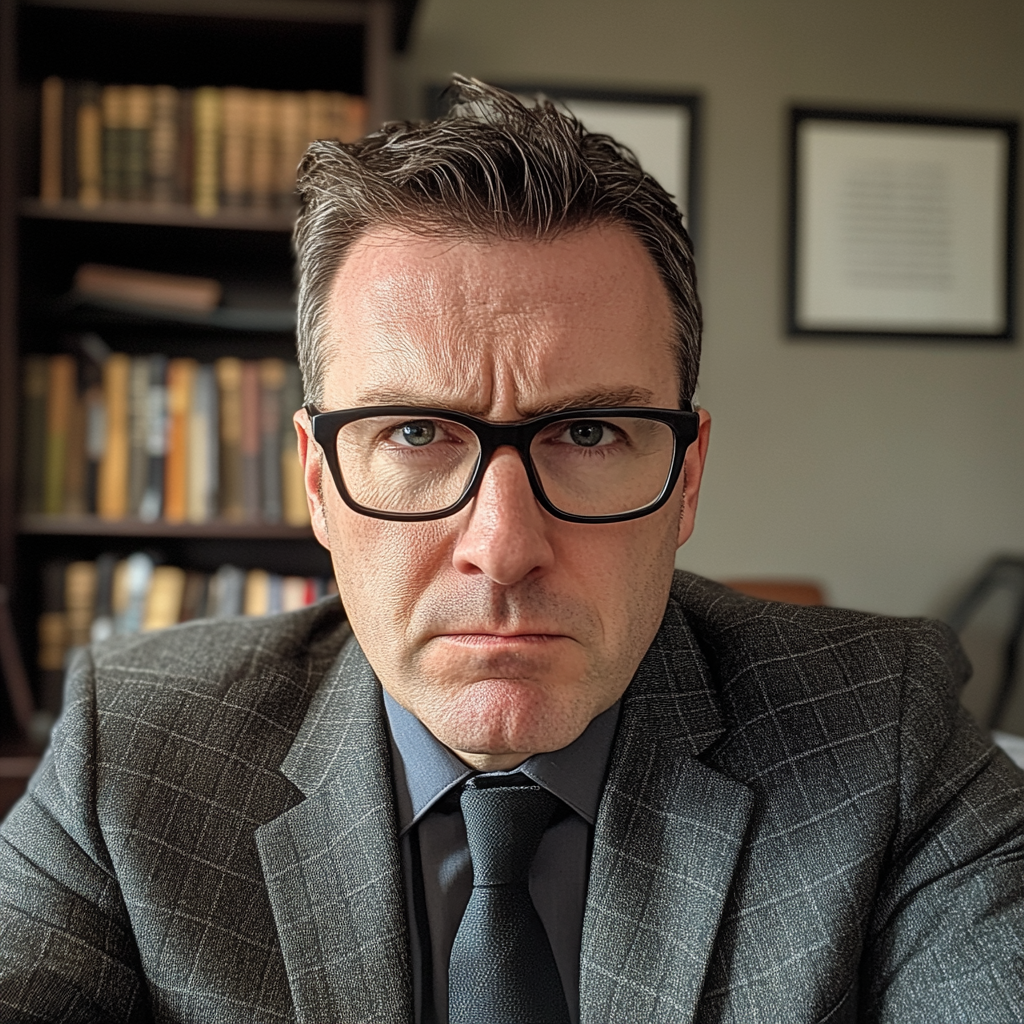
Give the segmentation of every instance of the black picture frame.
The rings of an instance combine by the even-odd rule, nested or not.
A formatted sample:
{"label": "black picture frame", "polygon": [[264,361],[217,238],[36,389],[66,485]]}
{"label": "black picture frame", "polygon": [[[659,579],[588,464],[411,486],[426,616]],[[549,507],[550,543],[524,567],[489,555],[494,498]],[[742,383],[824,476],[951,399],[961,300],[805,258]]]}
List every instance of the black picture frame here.
{"label": "black picture frame", "polygon": [[[1014,120],[796,106],[790,108],[786,328],[791,337],[902,339],[1011,342],[1016,336],[1016,214],[1018,123]],[[991,251],[991,270],[967,259],[955,226],[966,221],[956,204],[966,196],[979,203],[991,198]],[[844,295],[833,265],[840,257],[836,240],[839,219],[845,218],[847,273],[855,281],[858,269],[875,285]],[[843,182],[843,205],[837,199],[836,181],[823,181],[850,152],[857,141],[875,155]],[[998,178],[990,190],[963,185],[969,158]],[[958,313],[944,316],[937,307],[955,304],[955,297],[915,296],[914,291],[948,292],[959,287],[966,298]],[[956,266],[968,266],[984,280],[973,291],[957,277]],[[901,280],[915,283],[903,289],[907,308],[894,317]],[[873,268],[863,261],[872,247],[884,257]],[[943,147],[953,175],[945,174],[937,155]],[[975,234],[985,234],[984,217],[971,219]],[[967,306],[985,306],[984,292],[990,300],[983,312],[969,314]],[[927,151],[933,156],[913,162],[907,154]],[[915,304],[933,310],[919,316],[910,307]],[[894,218],[881,216],[888,209],[896,212]],[[854,315],[848,309],[859,299]]]}
{"label": "black picture frame", "polygon": [[[687,230],[696,249],[700,222],[699,196],[700,176],[701,98],[697,93],[673,93],[639,90],[622,90],[527,82],[494,82],[498,86],[520,96],[542,95],[571,109],[573,101],[607,104],[672,106],[685,109],[687,113],[687,131],[685,153],[680,155],[680,168],[685,178],[685,206],[683,210]],[[426,88],[425,105],[427,116],[435,118],[443,115],[447,109],[443,94],[447,85],[431,85]],[[629,139],[618,140],[629,146]]]}

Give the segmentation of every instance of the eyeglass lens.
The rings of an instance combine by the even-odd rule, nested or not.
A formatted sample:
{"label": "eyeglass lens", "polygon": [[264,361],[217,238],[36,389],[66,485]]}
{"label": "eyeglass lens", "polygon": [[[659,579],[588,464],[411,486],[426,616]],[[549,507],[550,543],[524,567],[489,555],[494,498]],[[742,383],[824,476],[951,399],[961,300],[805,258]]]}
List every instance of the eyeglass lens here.
{"label": "eyeglass lens", "polygon": [[[566,419],[546,425],[534,436],[529,453],[545,495],[554,507],[573,516],[611,516],[642,509],[660,497],[673,465],[675,440],[672,428],[663,421],[638,417],[596,419]],[[366,508],[385,513],[424,514],[439,511],[457,503],[468,487],[480,458],[481,444],[471,428],[445,419],[376,416],[362,418],[344,425],[338,433],[337,446],[342,477],[352,500]]]}

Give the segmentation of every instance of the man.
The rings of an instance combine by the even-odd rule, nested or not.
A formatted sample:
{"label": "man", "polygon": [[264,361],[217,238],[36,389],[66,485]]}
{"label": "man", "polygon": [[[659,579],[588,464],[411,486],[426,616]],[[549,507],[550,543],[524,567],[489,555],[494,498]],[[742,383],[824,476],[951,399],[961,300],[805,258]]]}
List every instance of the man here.
{"label": "man", "polygon": [[84,651],[69,673],[66,708],[43,767],[2,830],[0,889],[0,1020],[429,1022],[1004,1021],[1024,1020],[1024,789],[1021,776],[961,713],[955,696],[968,668],[944,626],[755,601],[673,568],[675,551],[692,533],[709,431],[708,413],[691,411],[701,329],[690,246],[672,201],[619,147],[544,105],[530,111],[499,90],[458,79],[459,116],[428,125],[393,125],[357,144],[316,143],[304,162],[298,228],[300,350],[309,406],[295,416],[315,534],[331,552],[347,620],[336,600],[278,618],[193,624]]}

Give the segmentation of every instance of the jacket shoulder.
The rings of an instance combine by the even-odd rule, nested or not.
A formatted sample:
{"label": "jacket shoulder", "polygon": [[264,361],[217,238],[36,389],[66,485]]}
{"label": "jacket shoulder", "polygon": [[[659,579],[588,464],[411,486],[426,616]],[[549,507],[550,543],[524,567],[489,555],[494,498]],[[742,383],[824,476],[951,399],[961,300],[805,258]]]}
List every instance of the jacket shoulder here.
{"label": "jacket shoulder", "polygon": [[238,617],[210,620],[198,620],[155,632],[115,638],[93,646],[88,652],[98,692],[107,686],[161,687],[169,691],[182,688],[211,695],[235,689],[247,679],[276,677],[294,681],[299,687],[316,686],[350,632],[340,602],[332,597],[302,610],[263,617]]}
{"label": "jacket shoulder", "polygon": [[[65,725],[76,719],[96,722],[98,741],[117,746],[148,726],[186,743],[206,742],[213,731],[233,730],[238,742],[269,749],[291,741],[311,701],[350,634],[340,601],[332,597],[300,611],[262,617],[200,620],[153,633],[115,638],[82,651],[69,669],[65,692]],[[217,744],[229,742],[223,735]]]}
{"label": "jacket shoulder", "polygon": [[895,678],[908,674],[933,678],[946,690],[957,692],[970,675],[970,666],[952,629],[944,623],[930,619],[893,617],[838,608],[797,606],[750,597],[693,574],[676,571],[671,597],[678,602],[723,688],[735,687],[743,678],[793,676],[808,672],[821,683],[828,677],[854,684],[875,677]]}

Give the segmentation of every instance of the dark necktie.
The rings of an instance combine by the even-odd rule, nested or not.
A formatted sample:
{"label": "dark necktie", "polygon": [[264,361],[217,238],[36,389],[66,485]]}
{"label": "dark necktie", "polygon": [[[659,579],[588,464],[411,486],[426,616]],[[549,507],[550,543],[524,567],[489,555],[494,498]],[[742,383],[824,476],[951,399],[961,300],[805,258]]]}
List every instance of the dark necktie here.
{"label": "dark necktie", "polygon": [[550,944],[527,888],[529,868],[544,831],[558,806],[558,799],[538,786],[468,787],[462,793],[461,802],[474,876],[472,893],[452,947],[449,968],[449,1024],[569,1024],[568,1009]]}

